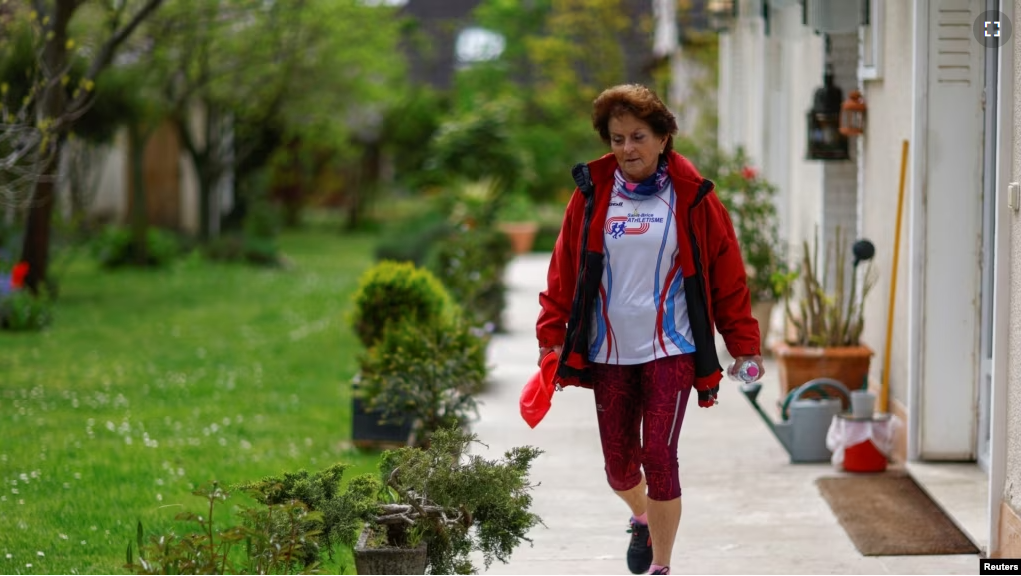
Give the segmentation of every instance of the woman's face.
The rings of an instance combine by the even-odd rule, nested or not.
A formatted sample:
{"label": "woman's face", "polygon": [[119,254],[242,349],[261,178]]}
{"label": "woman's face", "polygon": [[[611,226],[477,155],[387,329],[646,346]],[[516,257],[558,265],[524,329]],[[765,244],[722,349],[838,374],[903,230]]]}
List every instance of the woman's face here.
{"label": "woman's face", "polygon": [[608,123],[611,149],[626,179],[633,182],[640,182],[654,173],[658,164],[658,159],[667,141],[667,136],[656,136],[649,124],[629,113],[625,114],[619,117],[611,117]]}

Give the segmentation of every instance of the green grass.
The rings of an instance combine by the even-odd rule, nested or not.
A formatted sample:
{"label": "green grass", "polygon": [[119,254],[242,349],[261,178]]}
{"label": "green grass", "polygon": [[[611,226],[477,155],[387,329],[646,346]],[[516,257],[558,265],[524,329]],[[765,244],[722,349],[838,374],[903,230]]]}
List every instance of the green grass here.
{"label": "green grass", "polygon": [[[197,257],[186,258],[167,270],[124,270],[104,273],[85,257],[75,260],[61,278],[62,293],[51,329],[33,334],[0,333],[0,573],[124,573],[125,550],[140,519],[148,532],[193,529],[172,519],[182,510],[201,511],[202,500],[190,494],[194,488],[214,480],[227,485],[303,468],[316,471],[338,461],[350,464],[347,476],[374,471],[377,455],[347,448],[350,435],[349,381],[357,368],[358,343],[347,322],[351,295],[363,270],[370,266],[375,239],[365,235],[340,235],[320,229],[284,234],[280,245],[294,266],[284,271],[209,263]],[[346,553],[344,566],[335,564],[327,570],[354,569]],[[241,496],[229,502],[251,503]]]}

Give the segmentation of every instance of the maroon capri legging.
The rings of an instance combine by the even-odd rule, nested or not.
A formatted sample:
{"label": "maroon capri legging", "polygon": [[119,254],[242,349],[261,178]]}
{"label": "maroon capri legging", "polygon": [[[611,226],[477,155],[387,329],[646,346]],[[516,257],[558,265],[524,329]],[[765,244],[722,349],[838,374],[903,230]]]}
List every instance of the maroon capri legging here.
{"label": "maroon capri legging", "polygon": [[687,404],[694,381],[694,361],[692,353],[661,358],[647,363],[635,365],[592,364],[592,376],[600,435],[608,483],[615,491],[626,491],[639,484],[644,469],[649,499],[666,502],[681,496],[678,467],[677,443]]}

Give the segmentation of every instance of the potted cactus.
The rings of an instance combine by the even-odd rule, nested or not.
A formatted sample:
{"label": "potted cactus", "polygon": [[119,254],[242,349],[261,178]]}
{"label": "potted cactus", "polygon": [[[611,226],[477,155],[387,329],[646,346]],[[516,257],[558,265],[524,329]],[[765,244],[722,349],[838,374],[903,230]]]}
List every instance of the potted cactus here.
{"label": "potted cactus", "polygon": [[875,252],[872,244],[866,240],[860,240],[854,244],[853,272],[849,283],[843,272],[846,268],[847,243],[838,227],[834,249],[830,251],[828,261],[834,262],[836,273],[833,279],[833,289],[828,291],[828,269],[822,269],[819,260],[817,236],[810,249],[808,241],[803,242],[801,262],[795,276],[800,282],[800,297],[792,310],[792,295],[797,281],[783,283],[785,315],[792,329],[786,341],[774,346],[782,394],[786,394],[795,388],[814,378],[829,377],[844,383],[849,389],[865,388],[873,350],[860,342],[863,326],[863,312],[864,300],[876,282],[870,264],[867,269],[859,292],[857,268],[860,262],[870,260]]}

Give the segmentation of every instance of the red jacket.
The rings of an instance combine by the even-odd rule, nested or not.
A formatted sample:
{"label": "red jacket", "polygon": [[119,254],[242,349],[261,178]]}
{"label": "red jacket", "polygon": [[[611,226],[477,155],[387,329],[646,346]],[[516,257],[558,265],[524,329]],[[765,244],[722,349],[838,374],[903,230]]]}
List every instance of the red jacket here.
{"label": "red jacket", "polygon": [[[695,348],[696,388],[701,398],[707,393],[714,395],[722,378],[722,371],[716,351],[713,325],[721,332],[731,356],[759,355],[760,339],[757,321],[752,317],[744,264],[729,215],[718,197],[712,193],[713,183],[700,175],[691,162],[676,152],[668,155],[668,169],[678,200],[677,234],[679,250],[675,262],[683,273],[685,295]],[[603,229],[618,163],[611,153],[588,164],[594,189],[592,212],[585,251],[581,247],[586,197],[581,189],[576,189],[569,202],[549,267],[547,289],[539,295],[541,310],[537,323],[537,336],[541,347],[564,346],[557,372],[563,384],[591,387],[588,377],[588,352],[592,305],[602,279],[604,238]],[[680,210],[688,206],[686,219]]]}

